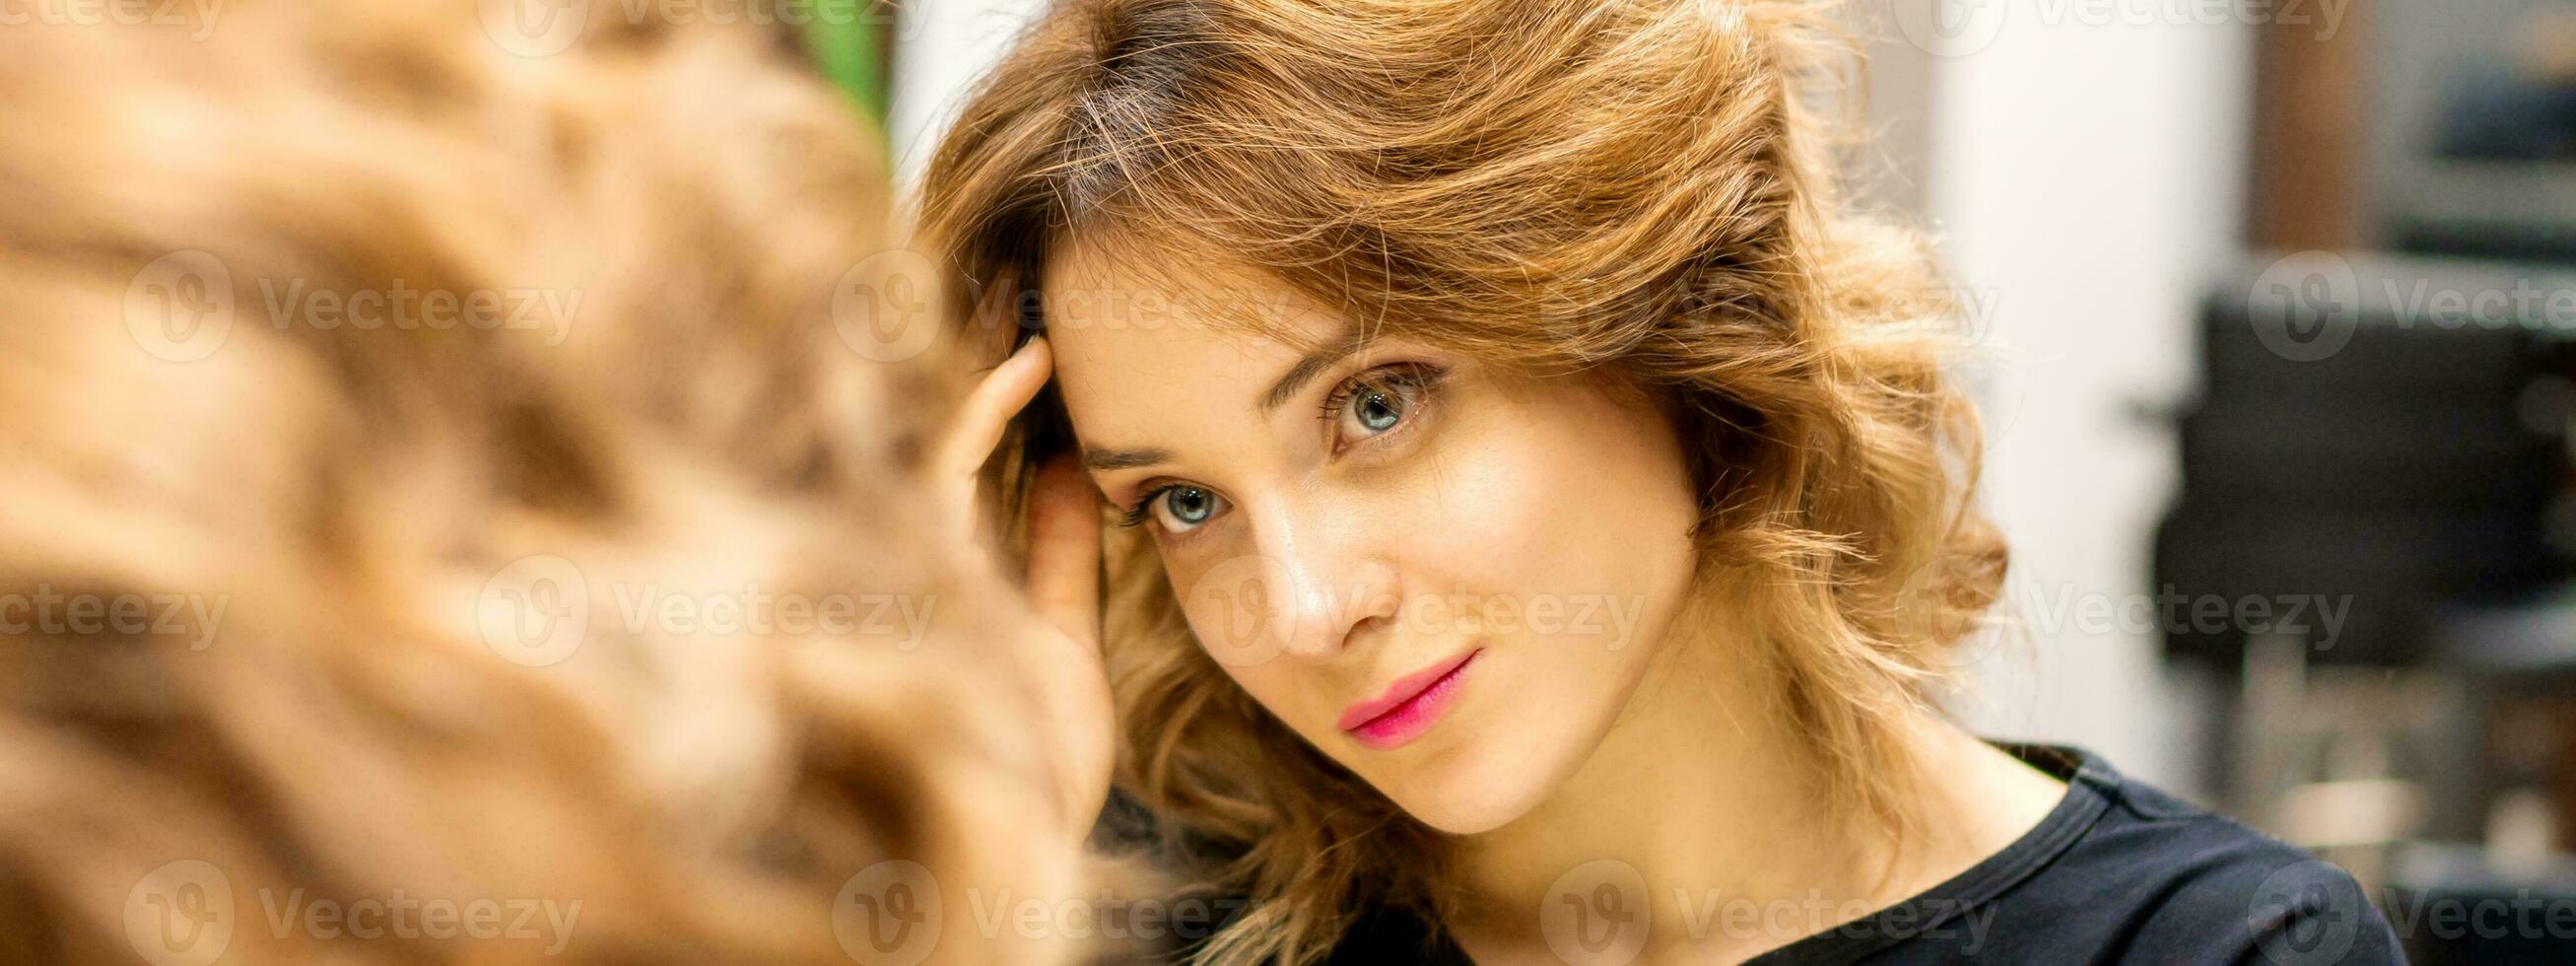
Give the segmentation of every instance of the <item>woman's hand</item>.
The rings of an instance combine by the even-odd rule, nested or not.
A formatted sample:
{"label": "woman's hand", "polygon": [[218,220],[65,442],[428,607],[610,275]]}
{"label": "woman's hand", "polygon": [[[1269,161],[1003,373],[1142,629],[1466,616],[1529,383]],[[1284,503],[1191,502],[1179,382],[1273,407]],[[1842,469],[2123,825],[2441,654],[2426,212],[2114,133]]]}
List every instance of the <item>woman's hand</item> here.
{"label": "woman's hand", "polygon": [[983,377],[961,405],[950,428],[934,452],[930,465],[939,498],[948,512],[955,539],[992,545],[992,538],[983,532],[987,523],[981,470],[999,443],[1011,419],[1039,393],[1052,375],[1051,345],[1042,337],[1031,339]]}
{"label": "woman's hand", "polygon": [[[1041,466],[1029,501],[1028,564],[1025,588],[1031,608],[1052,630],[1042,640],[999,642],[1016,650],[998,657],[1023,672],[1044,718],[1039,742],[1055,767],[1071,833],[1087,835],[1106,799],[1114,756],[1112,707],[1099,642],[1101,533],[1100,500],[1070,453]],[[958,540],[991,549],[997,542],[983,533],[986,511],[980,470],[1000,441],[1009,421],[1033,399],[1051,376],[1051,348],[1043,337],[1033,339],[985,376],[967,398],[933,456],[932,468]]]}

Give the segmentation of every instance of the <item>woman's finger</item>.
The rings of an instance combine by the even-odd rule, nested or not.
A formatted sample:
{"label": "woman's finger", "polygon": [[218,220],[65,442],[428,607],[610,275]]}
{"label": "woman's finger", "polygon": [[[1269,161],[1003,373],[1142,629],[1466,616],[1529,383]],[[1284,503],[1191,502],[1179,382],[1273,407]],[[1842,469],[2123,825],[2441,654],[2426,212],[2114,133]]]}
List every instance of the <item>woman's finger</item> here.
{"label": "woman's finger", "polygon": [[1048,462],[1039,472],[1032,497],[1029,536],[1028,596],[1037,613],[1079,643],[1095,646],[1099,640],[1100,603],[1099,572],[1102,550],[1100,499],[1070,454]]}
{"label": "woman's finger", "polygon": [[962,403],[948,432],[934,453],[932,467],[941,478],[952,480],[973,475],[990,457],[1011,419],[1037,395],[1051,375],[1051,350],[1043,336],[1031,339],[983,378]]}

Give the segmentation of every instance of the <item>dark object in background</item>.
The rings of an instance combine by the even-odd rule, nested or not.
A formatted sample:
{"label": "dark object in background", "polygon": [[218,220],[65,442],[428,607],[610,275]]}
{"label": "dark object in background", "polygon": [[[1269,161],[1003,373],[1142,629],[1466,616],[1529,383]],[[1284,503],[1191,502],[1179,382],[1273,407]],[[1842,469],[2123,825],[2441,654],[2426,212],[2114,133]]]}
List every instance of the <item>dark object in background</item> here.
{"label": "dark object in background", "polygon": [[2418,843],[2403,849],[2397,879],[2384,891],[2385,911],[2404,938],[2409,961],[2419,966],[2559,966],[2571,962],[2571,937],[2576,937],[2576,926],[2570,926],[2569,910],[2576,909],[2576,868],[2561,863],[2547,869],[2506,871],[2497,869],[2479,849]]}
{"label": "dark object in background", "polygon": [[[2366,101],[2368,109],[2352,121],[2368,126],[2361,193],[2363,235],[2357,245],[2434,256],[2465,256],[2522,261],[2576,262],[2576,5],[2563,0],[2382,0],[2371,5],[2366,77],[2344,78]],[[2293,169],[2276,172],[2273,181],[2294,184],[2306,173]]]}
{"label": "dark object in background", "polygon": [[2576,77],[2545,77],[2478,64],[2456,76],[2445,100],[2432,148],[2437,157],[2458,160],[2541,162],[2576,162]]}
{"label": "dark object in background", "polygon": [[[2156,535],[2155,591],[2185,600],[2323,599],[2348,610],[2330,638],[2317,614],[2305,618],[2311,661],[2405,666],[2423,660],[2434,609],[2453,600],[2509,600],[2550,585],[2567,573],[2566,558],[2546,536],[2565,477],[2565,425],[2575,392],[2566,314],[2576,275],[2466,262],[2311,254],[2261,262],[2217,287],[2205,301],[2201,342],[2206,388],[2180,422],[2183,492]],[[2248,634],[2277,629],[2230,618],[2222,629],[2189,620],[2163,619],[2167,649],[2177,657],[2213,662],[2231,674],[2241,662]]]}

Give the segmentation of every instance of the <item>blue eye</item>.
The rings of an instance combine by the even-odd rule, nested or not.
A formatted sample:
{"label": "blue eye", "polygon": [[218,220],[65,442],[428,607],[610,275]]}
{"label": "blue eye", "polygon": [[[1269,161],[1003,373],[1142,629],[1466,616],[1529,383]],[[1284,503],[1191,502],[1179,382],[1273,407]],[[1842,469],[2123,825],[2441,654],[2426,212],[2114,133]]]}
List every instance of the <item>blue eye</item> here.
{"label": "blue eye", "polygon": [[1229,504],[1212,490],[1191,484],[1172,483],[1149,490],[1120,516],[1119,525],[1128,527],[1139,526],[1150,517],[1166,533],[1177,534],[1189,531],[1222,513]]}
{"label": "blue eye", "polygon": [[[1428,363],[1396,363],[1373,369],[1342,382],[1325,400],[1318,418],[1335,426],[1334,452],[1340,452],[1346,441],[1370,439],[1402,427],[1406,420],[1415,419],[1448,369]],[[1117,518],[1120,526],[1135,527],[1151,518],[1165,535],[1184,534],[1224,514],[1231,504],[1211,488],[1173,481],[1147,490]]]}
{"label": "blue eye", "polygon": [[1150,508],[1157,522],[1168,532],[1177,534],[1193,529],[1222,512],[1225,500],[1212,491],[1195,486],[1174,485],[1162,488],[1149,497]]}
{"label": "blue eye", "polygon": [[1326,402],[1327,414],[1336,417],[1342,435],[1355,439],[1371,437],[1393,430],[1420,405],[1424,393],[1441,372],[1417,365],[1396,365],[1366,373],[1341,387]]}

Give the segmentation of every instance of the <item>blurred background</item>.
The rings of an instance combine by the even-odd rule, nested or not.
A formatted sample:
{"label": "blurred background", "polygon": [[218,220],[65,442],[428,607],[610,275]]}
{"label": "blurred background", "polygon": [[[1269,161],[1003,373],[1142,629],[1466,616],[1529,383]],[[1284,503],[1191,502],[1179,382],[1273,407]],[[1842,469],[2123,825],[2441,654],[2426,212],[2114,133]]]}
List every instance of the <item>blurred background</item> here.
{"label": "blurred background", "polygon": [[[2014,543],[2004,625],[1966,655],[1973,673],[1956,709],[1986,734],[2086,745],[2132,773],[2322,853],[2363,877],[2422,962],[2576,960],[2576,928],[2443,927],[2443,904],[2576,899],[2576,605],[2568,563],[2576,534],[2568,430],[2576,395],[2576,0],[1864,0],[1853,13],[1870,69],[1865,113],[1875,140],[1846,159],[1870,204],[1939,237],[1954,294],[1987,356],[1973,372],[1989,430],[1984,498]],[[1039,6],[1038,0],[919,0],[880,29],[878,61],[846,66],[892,130],[898,171],[909,186],[967,88]]]}

